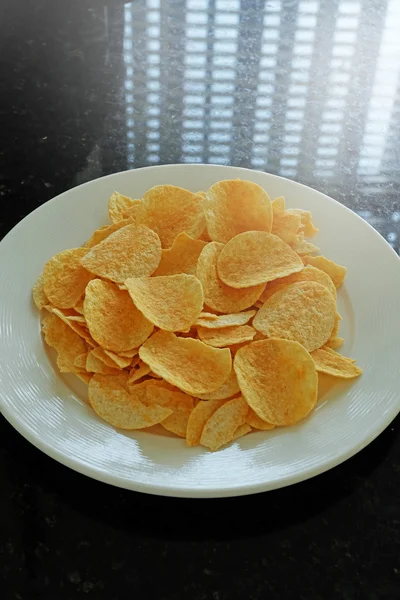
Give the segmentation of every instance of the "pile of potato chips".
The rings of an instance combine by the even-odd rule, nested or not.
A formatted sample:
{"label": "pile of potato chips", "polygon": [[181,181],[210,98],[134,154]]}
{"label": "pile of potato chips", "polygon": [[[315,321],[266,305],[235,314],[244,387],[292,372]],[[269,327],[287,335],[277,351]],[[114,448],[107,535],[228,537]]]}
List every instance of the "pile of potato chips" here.
{"label": "pile of potato chips", "polygon": [[283,196],[272,201],[261,187],[248,181],[230,180],[217,182],[206,192],[195,193],[170,185],[153,187],[139,201],[114,192],[109,201],[109,213],[112,223],[98,229],[82,247],[62,251],[48,261],[32,292],[35,304],[43,312],[42,327],[46,343],[57,351],[59,371],[74,373],[89,386],[89,402],[98,415],[113,426],[128,430],[148,428],[157,424],[185,439],[190,447],[201,444],[213,451],[253,430],[268,430],[297,423],[311,412],[317,403],[319,373],[346,380],[362,374],[354,361],[335,352],[344,341],[338,335],[340,317],[336,307],[336,289],[342,285],[347,269],[322,256],[315,256],[319,249],[307,240],[317,232],[309,212],[299,209],[286,209]]}

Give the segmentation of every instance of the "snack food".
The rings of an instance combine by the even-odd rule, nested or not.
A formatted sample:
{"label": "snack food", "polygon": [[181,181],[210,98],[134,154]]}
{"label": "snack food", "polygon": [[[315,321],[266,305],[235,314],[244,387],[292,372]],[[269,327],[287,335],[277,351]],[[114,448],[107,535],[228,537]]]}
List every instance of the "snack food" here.
{"label": "snack food", "polygon": [[271,201],[261,186],[243,180],[220,181],[205,192],[194,193],[171,185],[153,187],[139,200],[114,192],[109,201],[110,223],[99,228],[81,247],[62,251],[48,261],[33,287],[33,300],[38,310],[42,310],[42,329],[46,343],[56,350],[59,371],[72,373],[89,386],[89,402],[97,415],[114,427],[131,430],[159,426],[185,440],[189,447],[200,444],[214,451],[254,430],[266,432],[302,421],[317,403],[319,374],[349,380],[363,373],[353,360],[334,351],[344,342],[337,332],[341,318],[337,310],[337,289],[342,285],[347,269],[325,257],[313,255],[319,250],[307,240],[317,232],[310,211],[287,208],[283,197]]}

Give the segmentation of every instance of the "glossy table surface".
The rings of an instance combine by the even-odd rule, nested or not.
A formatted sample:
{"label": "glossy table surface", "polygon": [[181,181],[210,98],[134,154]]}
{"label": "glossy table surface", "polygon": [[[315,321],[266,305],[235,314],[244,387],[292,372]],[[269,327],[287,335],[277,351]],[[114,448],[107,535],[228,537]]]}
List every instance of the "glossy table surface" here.
{"label": "glossy table surface", "polygon": [[[400,94],[400,3],[396,0],[159,0],[66,2],[45,0],[21,2],[6,0],[0,4],[0,238],[33,209],[70,187],[112,172],[155,164],[200,162],[244,166],[292,178],[324,192],[353,209],[373,225],[398,252],[400,247]],[[247,498],[206,501],[155,498],[112,488],[88,479],[61,466],[28,444],[0,417],[0,587],[6,599],[126,598],[129,593],[152,599],[230,600],[271,598],[392,600],[400,595],[400,423],[398,418],[377,440],[351,460],[332,471],[295,487]]]}

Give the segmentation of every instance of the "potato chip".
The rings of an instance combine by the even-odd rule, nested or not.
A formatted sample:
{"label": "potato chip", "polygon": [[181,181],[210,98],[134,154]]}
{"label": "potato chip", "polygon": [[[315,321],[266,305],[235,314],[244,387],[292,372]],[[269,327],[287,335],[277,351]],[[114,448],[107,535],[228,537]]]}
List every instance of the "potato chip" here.
{"label": "potato chip", "polygon": [[151,370],[173,385],[190,395],[204,394],[220,388],[230,375],[232,361],[230,351],[226,349],[215,349],[200,341],[189,338],[179,338],[170,332],[158,331],[149,338],[139,349],[139,357],[150,366]]}
{"label": "potato chip", "polygon": [[200,443],[205,446],[214,451],[233,440],[237,428],[245,423],[249,408],[244,398],[242,396],[229,400],[216,410],[207,421],[203,429],[201,436]]}
{"label": "potato chip", "polygon": [[344,341],[344,339],[340,337],[334,337],[330,336],[332,337],[326,342],[325,347],[327,347],[334,350],[339,348],[343,345]]}
{"label": "potato chip", "polygon": [[49,303],[49,301],[44,291],[43,284],[43,273],[37,279],[34,285],[32,290],[33,300],[37,308],[40,310]]}
{"label": "potato chip", "polygon": [[46,296],[52,304],[58,308],[72,308],[79,300],[83,294],[87,284],[94,276],[81,265],[82,258],[86,256],[87,250],[83,248],[76,248],[69,250],[64,250],[53,257],[46,263],[43,273],[43,288]]}
{"label": "potato chip", "polygon": [[140,360],[139,360],[137,364],[134,365],[131,369],[129,378],[128,382],[128,386],[136,382],[150,373],[151,369],[150,368],[147,364]]}
{"label": "potato chip", "polygon": [[245,325],[236,325],[217,329],[212,329],[201,327],[197,329],[200,340],[211,346],[217,348],[221,348],[229,346],[233,344],[238,344],[243,342],[250,341],[254,338],[256,332],[251,326]]}
{"label": "potato chip", "polygon": [[228,378],[221,387],[214,391],[207,394],[199,394],[198,397],[202,400],[212,400],[227,399],[232,397],[241,391],[238,384],[236,375],[233,368]]}
{"label": "potato chip", "polygon": [[273,219],[277,216],[281,215],[285,212],[286,208],[286,205],[285,198],[282,196],[274,199],[271,203],[272,208],[273,212]]}
{"label": "potato chip", "polygon": [[82,260],[82,265],[92,273],[120,284],[124,283],[127,278],[147,276],[151,275],[157,268],[161,257],[161,244],[157,235],[145,226],[127,225],[112,234],[88,251]]}
{"label": "potato chip", "polygon": [[91,350],[87,355],[86,364],[86,371],[96,373],[107,375],[116,375],[120,373],[120,369],[111,367],[106,364]]}
{"label": "potato chip", "polygon": [[130,218],[123,219],[110,225],[107,225],[95,230],[91,237],[83,246],[89,249],[98,244],[105,239],[110,235],[116,231],[127,225],[134,224],[135,222],[133,218],[129,217]]}
{"label": "potato chip", "polygon": [[278,211],[273,202],[273,220],[271,232],[283,241],[288,244],[295,242],[301,223],[300,216],[285,210],[284,209],[281,213],[280,206]]}
{"label": "potato chip", "polygon": [[288,209],[288,212],[295,214],[299,216],[301,220],[301,230],[306,237],[312,237],[319,231],[314,226],[312,222],[312,217],[311,212],[300,209]]}
{"label": "potato chip", "polygon": [[[128,430],[141,429],[152,426],[162,421],[174,412],[169,408],[156,405],[152,406],[146,406],[138,399],[141,395],[134,390],[131,394],[127,392],[123,384],[123,380],[120,375],[102,375],[96,374],[91,379],[89,385],[89,401],[92,407],[101,418],[112,425],[119,428]],[[140,387],[138,386],[131,386],[134,388]]]}
{"label": "potato chip", "polygon": [[76,333],[86,341],[92,347],[96,346],[96,342],[95,342],[85,326],[81,323],[74,321],[70,313],[74,309],[59,309],[55,307],[50,305],[46,305],[45,307],[48,311],[53,313],[58,317],[65,323]]}
{"label": "potato chip", "polygon": [[302,270],[304,265],[302,261],[294,251],[278,237],[270,233],[258,231],[248,231],[233,237],[222,249],[217,260],[217,270],[219,278],[227,285],[234,288],[247,288],[266,283]]}
{"label": "potato chip", "polygon": [[194,275],[178,274],[147,278],[127,279],[125,283],[132,299],[136,306],[148,320],[161,329],[168,331],[184,331],[189,329],[199,316],[203,307],[203,290],[200,282]]}
{"label": "potato chip", "polygon": [[215,311],[229,313],[239,312],[253,305],[257,300],[263,291],[265,286],[264,284],[244,289],[234,289],[224,284],[217,275],[217,260],[224,246],[216,242],[212,242],[206,245],[200,255],[198,260],[197,271],[197,276],[203,287],[205,304]]}
{"label": "potato chip", "polygon": [[166,418],[161,424],[164,428],[181,437],[186,437],[187,424],[190,415],[194,407],[194,402],[192,397],[182,392],[169,390],[158,385],[149,385],[147,388],[147,403],[153,403],[170,408],[174,411],[173,414]]}
{"label": "potato chip", "polygon": [[303,257],[304,264],[311,265],[323,271],[330,276],[337,289],[342,285],[347,271],[345,267],[339,265],[323,256],[319,256],[313,257],[308,255]]}
{"label": "potato chip", "polygon": [[253,321],[253,327],[258,331],[269,337],[282,338],[299,342],[310,352],[319,348],[330,338],[336,319],[336,302],[332,295],[327,288],[314,281],[304,281],[286,286],[269,298],[258,312]]}
{"label": "potato chip", "polygon": [[280,279],[269,283],[266,289],[260,297],[260,300],[264,302],[273,294],[267,292],[273,288],[282,289],[278,286],[304,281],[314,281],[323,285],[330,291],[335,299],[337,295],[336,288],[331,279],[325,272],[310,265],[306,265],[303,270]]}
{"label": "potato chip", "polygon": [[73,363],[76,368],[83,371],[86,371],[86,362],[88,353],[86,352],[84,353],[79,355],[74,359]]}
{"label": "potato chip", "polygon": [[212,315],[208,316],[209,313],[201,313],[195,324],[196,326],[200,326],[204,328],[213,329],[217,329],[247,324],[250,319],[256,314],[256,310],[251,310],[242,312],[223,315]]}
{"label": "potato chip", "polygon": [[141,345],[153,331],[153,326],[134,305],[128,293],[118,289],[116,285],[111,282],[95,279],[87,285],[84,303],[84,311],[90,333],[94,340],[105,349],[115,352],[121,352],[135,348]]}
{"label": "potato chip", "polygon": [[208,420],[226,401],[225,399],[216,400],[201,401],[195,406],[188,419],[186,434],[187,445],[191,447],[200,444],[201,436],[205,425]]}
{"label": "potato chip", "polygon": [[129,211],[131,209],[137,205],[139,205],[141,201],[137,199],[132,199],[119,193],[120,192],[114,192],[109,200],[108,206],[108,210],[110,218],[113,223],[116,223],[124,219]]}
{"label": "potato chip", "polygon": [[295,241],[291,245],[292,248],[298,255],[302,256],[319,252],[320,251],[318,247],[304,239],[304,234],[302,233],[297,235]]}
{"label": "potato chip", "polygon": [[272,208],[270,200],[266,192],[258,185],[249,181],[233,180],[226,180],[213,184],[206,193],[206,198],[204,202],[207,227],[208,233],[213,241],[225,243],[240,233],[252,230],[270,232],[272,224]]}
{"label": "potato chip", "polygon": [[162,185],[151,188],[144,195],[137,216],[137,223],[145,225],[157,233],[160,239],[163,248],[170,248],[178,234],[185,233],[195,239],[201,235],[205,228],[205,221],[203,207],[203,200],[200,196],[182,188],[171,185]]}
{"label": "potato chip", "polygon": [[162,250],[161,260],[159,266],[152,276],[171,275],[183,273],[196,275],[197,262],[200,254],[207,242],[197,239],[192,238],[184,232],[178,234],[173,243],[171,248]]}
{"label": "potato chip", "polygon": [[362,374],[362,370],[354,364],[354,361],[335,352],[332,349],[325,347],[312,351],[311,355],[314,361],[315,367],[317,371],[336,377],[346,379],[354,378],[359,376]]}
{"label": "potato chip", "polygon": [[252,342],[237,352],[234,362],[234,367],[242,393],[248,404],[262,420],[275,425],[292,425],[305,417],[314,407],[317,401],[318,385],[318,379],[313,360],[309,353],[297,342],[280,339],[268,339],[262,341]]}
{"label": "potato chip", "polygon": [[80,355],[86,353],[87,346],[83,339],[77,334],[65,323],[53,313],[46,312],[42,320],[42,328],[46,343],[51,347],[55,348],[58,354],[57,361],[58,368],[62,372],[74,372],[76,368],[73,361]]}
{"label": "potato chip", "polygon": [[251,432],[252,430],[251,426],[247,423],[238,426],[234,433],[232,439],[229,441],[233,441]]}
{"label": "potato chip", "polygon": [[273,424],[267,422],[262,419],[256,414],[252,408],[249,408],[249,411],[246,419],[246,423],[250,426],[255,429],[262,430],[270,430],[275,428],[275,425],[271,425]]}

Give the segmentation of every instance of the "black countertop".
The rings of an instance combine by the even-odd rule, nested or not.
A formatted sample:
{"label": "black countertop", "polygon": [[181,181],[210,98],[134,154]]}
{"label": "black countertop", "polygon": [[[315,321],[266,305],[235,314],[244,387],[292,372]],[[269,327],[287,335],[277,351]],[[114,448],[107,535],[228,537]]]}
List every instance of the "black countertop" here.
{"label": "black countertop", "polygon": [[[396,0],[241,0],[137,0],[131,3],[112,1],[4,0],[0,4],[0,237],[37,206],[72,186],[112,172],[147,165],[181,162],[207,162],[256,168],[296,179],[331,195],[363,216],[399,251],[400,229],[399,168],[400,148],[400,3]],[[237,600],[288,599],[393,600],[400,596],[400,425],[398,418],[376,441],[348,462],[330,472],[295,487],[251,497],[211,501],[163,499],[115,489],[86,478],[52,461],[24,440],[0,416],[0,594],[7,600],[122,599],[131,594],[144,599]]]}

